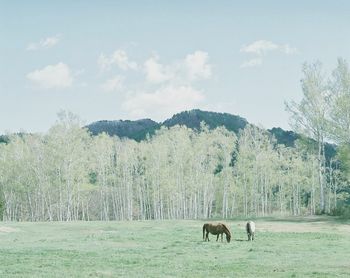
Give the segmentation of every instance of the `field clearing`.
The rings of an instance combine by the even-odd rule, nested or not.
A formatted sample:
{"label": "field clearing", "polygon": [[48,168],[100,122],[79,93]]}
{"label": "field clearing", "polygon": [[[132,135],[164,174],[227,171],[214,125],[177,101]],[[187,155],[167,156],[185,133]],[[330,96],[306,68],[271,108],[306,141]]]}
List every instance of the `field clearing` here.
{"label": "field clearing", "polygon": [[18,223],[0,222],[0,277],[209,277],[350,277],[350,228],[349,221],[342,221],[327,217],[307,218],[268,218],[255,220],[257,226],[256,241],[248,242],[244,229],[245,221],[238,220],[224,221],[230,226],[233,236],[231,243],[215,242],[216,236],[210,235],[210,242],[202,242],[202,226],[205,221],[182,220],[115,222],[58,222]]}

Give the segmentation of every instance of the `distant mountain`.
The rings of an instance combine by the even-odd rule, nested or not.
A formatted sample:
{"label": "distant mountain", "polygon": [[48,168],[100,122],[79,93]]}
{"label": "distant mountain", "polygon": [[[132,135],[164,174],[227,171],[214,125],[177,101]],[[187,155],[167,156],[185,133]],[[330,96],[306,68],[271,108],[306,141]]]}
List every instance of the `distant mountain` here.
{"label": "distant mountain", "polygon": [[184,125],[190,128],[199,130],[201,122],[206,123],[210,129],[214,129],[220,126],[224,126],[227,130],[232,131],[238,134],[239,130],[244,128],[248,124],[247,120],[241,117],[234,115],[226,113],[222,113],[202,111],[198,109],[183,112],[176,114],[171,118],[164,121],[162,124],[167,127],[171,127],[177,125]]}
{"label": "distant mountain", "polygon": [[[95,135],[104,132],[112,136],[125,137],[139,141],[144,140],[148,134],[153,135],[161,126],[170,127],[177,125],[183,125],[190,128],[199,130],[201,122],[203,122],[211,129],[221,126],[224,126],[227,130],[232,131],[238,134],[240,129],[244,129],[247,124],[249,124],[247,120],[239,116],[226,113],[221,113],[205,111],[194,109],[195,110],[186,111],[176,114],[162,123],[158,123],[149,119],[145,119],[134,121],[127,120],[107,121],[99,121],[86,126],[94,136]],[[309,138],[304,138],[299,134],[292,131],[286,131],[279,127],[270,129],[267,131],[276,138],[278,144],[282,144],[288,147],[295,147],[295,141],[298,139],[303,139],[305,143],[315,147],[315,141]],[[336,150],[336,146],[326,142],[325,147],[326,156],[327,160],[335,156]]]}
{"label": "distant mountain", "polygon": [[[273,128],[268,130],[276,139],[278,144],[282,144],[288,147],[295,147],[295,143],[297,139],[304,141],[304,145],[308,145],[309,148],[314,148],[316,152],[316,150],[317,146],[316,141],[310,138],[301,135],[292,131],[286,131],[281,128]],[[328,161],[336,155],[336,146],[335,144],[331,144],[326,142],[325,145],[325,156],[327,161]]]}
{"label": "distant mountain", "polygon": [[105,120],[92,123],[86,126],[90,132],[94,135],[104,132],[111,136],[115,135],[122,138],[125,137],[139,141],[144,140],[147,134],[152,135],[162,126],[171,127],[177,125],[183,125],[190,128],[199,130],[201,122],[206,123],[211,130],[219,126],[225,126],[225,128],[238,134],[239,130],[244,128],[248,123],[244,118],[226,113],[209,112],[196,109],[179,113],[161,123],[158,123],[149,119],[144,119],[135,121],[125,120],[107,121]]}
{"label": "distant mountain", "polygon": [[160,124],[152,120],[148,119],[143,119],[134,121],[128,120],[120,120],[110,121],[104,120],[92,123],[86,126],[90,132],[94,135],[100,134],[100,133],[104,132],[111,136],[117,136],[122,138],[125,137],[139,141],[145,139],[147,134],[154,135],[155,130],[160,128]]}

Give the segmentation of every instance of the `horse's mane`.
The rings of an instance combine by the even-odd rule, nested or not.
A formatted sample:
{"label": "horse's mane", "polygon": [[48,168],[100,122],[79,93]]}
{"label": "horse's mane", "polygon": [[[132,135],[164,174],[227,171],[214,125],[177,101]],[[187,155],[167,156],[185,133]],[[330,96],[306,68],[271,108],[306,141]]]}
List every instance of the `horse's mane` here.
{"label": "horse's mane", "polygon": [[231,235],[231,233],[227,226],[225,224],[221,223],[224,228],[224,229],[227,235],[228,234],[230,237]]}

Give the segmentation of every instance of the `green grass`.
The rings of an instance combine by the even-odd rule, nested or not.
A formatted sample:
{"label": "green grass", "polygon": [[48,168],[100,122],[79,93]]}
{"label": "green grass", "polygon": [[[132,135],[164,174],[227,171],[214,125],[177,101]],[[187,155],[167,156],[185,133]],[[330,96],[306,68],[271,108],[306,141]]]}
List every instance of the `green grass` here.
{"label": "green grass", "polygon": [[233,240],[229,243],[216,242],[214,236],[210,236],[211,242],[202,242],[202,229],[203,221],[142,221],[126,222],[10,223],[0,222],[0,277],[209,277],[350,277],[350,222],[339,222],[331,218],[308,218],[288,219],[268,218],[255,220],[257,227],[256,240],[248,243],[244,229],[244,221],[227,221],[233,233]]}

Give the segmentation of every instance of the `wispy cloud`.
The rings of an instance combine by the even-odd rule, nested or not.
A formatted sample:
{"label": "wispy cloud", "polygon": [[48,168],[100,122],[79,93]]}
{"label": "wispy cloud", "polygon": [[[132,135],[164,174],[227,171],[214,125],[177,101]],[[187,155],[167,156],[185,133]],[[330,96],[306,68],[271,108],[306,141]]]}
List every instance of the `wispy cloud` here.
{"label": "wispy cloud", "polygon": [[251,59],[247,61],[246,60],[243,64],[242,63],[240,67],[242,68],[255,67],[260,66],[262,63],[262,58],[255,58]]}
{"label": "wispy cloud", "polygon": [[144,64],[144,71],[146,75],[146,80],[152,83],[172,82],[173,83],[188,84],[194,81],[209,79],[212,75],[212,67],[209,63],[209,57],[208,53],[203,51],[198,50],[193,53],[186,55],[186,57],[180,60],[175,61],[169,64],[160,64],[158,55],[154,55],[147,60]]}
{"label": "wispy cloud", "polygon": [[240,67],[242,68],[259,66],[262,64],[263,60],[263,56],[270,52],[279,52],[288,55],[296,54],[298,52],[296,48],[291,46],[288,44],[278,44],[271,41],[265,40],[259,40],[247,45],[243,45],[240,50],[240,52],[244,52],[243,53],[255,55],[256,57],[244,62]]}
{"label": "wispy cloud", "polygon": [[54,36],[41,39],[39,42],[32,42],[27,46],[26,50],[31,51],[39,50],[43,49],[47,49],[52,47],[58,44],[61,39],[61,35],[56,35]]}
{"label": "wispy cloud", "polygon": [[36,70],[27,74],[27,79],[33,83],[36,87],[43,89],[66,88],[71,86],[73,82],[72,72],[68,65],[61,62],[55,65],[49,65],[41,69]]}
{"label": "wispy cloud", "polygon": [[120,90],[123,88],[123,83],[125,78],[122,76],[118,75],[113,78],[106,80],[101,86],[102,89],[107,92],[119,91]]}
{"label": "wispy cloud", "polygon": [[191,54],[187,55],[185,59],[185,63],[188,73],[188,75],[191,80],[202,79],[206,79],[212,76],[212,66],[208,63],[209,57],[208,53],[203,51],[198,51],[198,50]]}
{"label": "wispy cloud", "polygon": [[101,53],[99,57],[97,62],[99,66],[102,70],[106,70],[110,69],[112,65],[116,65],[117,66],[122,70],[126,71],[127,70],[134,70],[138,69],[138,65],[135,61],[131,61],[128,57],[127,53],[123,50],[119,49],[113,52],[113,54],[109,56],[107,56],[103,53]]}
{"label": "wispy cloud", "polygon": [[[212,66],[209,62],[209,53],[199,50],[190,53],[182,58],[164,64],[155,52],[143,62],[137,62],[130,58],[125,51],[120,49],[115,51],[112,55],[106,56],[103,52],[98,59],[98,64],[101,70],[105,71],[111,69],[112,66],[116,66],[123,71],[132,70],[127,73],[131,80],[137,81],[132,84],[126,84],[124,76],[119,75],[107,80],[101,84],[101,89],[110,92],[120,91],[123,89],[122,109],[127,112],[129,118],[137,118],[150,117],[161,120],[179,111],[195,108],[202,104],[205,100],[205,96],[204,92],[196,87],[204,80],[210,79],[212,75]],[[136,80],[141,77],[140,83]]]}
{"label": "wispy cloud", "polygon": [[293,54],[297,54],[298,52],[297,48],[293,47],[289,46],[291,45],[286,44],[280,47],[284,53],[288,55]]}
{"label": "wispy cloud", "polygon": [[242,52],[254,54],[259,55],[261,55],[269,51],[271,51],[279,49],[279,45],[276,44],[270,41],[263,40],[259,40],[247,45],[245,45],[241,47],[240,51]]}
{"label": "wispy cloud", "polygon": [[161,83],[171,79],[173,74],[172,69],[168,67],[166,67],[160,63],[158,62],[159,58],[158,56],[154,55],[145,61],[144,66],[144,70],[146,74],[146,79],[148,82],[155,83]]}

